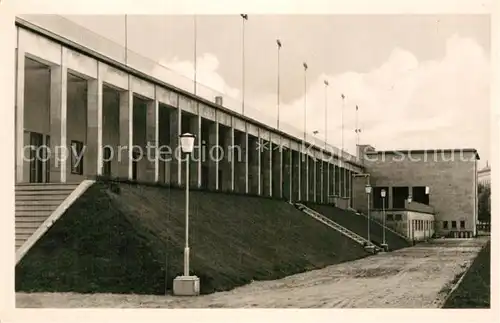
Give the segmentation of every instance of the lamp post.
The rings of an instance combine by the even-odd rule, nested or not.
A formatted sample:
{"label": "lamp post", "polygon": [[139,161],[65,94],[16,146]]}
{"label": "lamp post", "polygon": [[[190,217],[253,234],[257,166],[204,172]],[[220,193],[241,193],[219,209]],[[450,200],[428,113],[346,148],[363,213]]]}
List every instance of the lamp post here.
{"label": "lamp post", "polygon": [[367,235],[368,240],[371,244],[370,233],[370,196],[372,191],[372,187],[368,184],[366,184],[365,188],[365,192],[367,195]]}
{"label": "lamp post", "polygon": [[189,160],[194,147],[195,136],[189,133],[185,133],[180,136],[181,149],[186,155],[186,186],[185,190],[186,194],[185,204],[185,238],[184,261],[184,271],[183,276],[179,276],[174,279],[173,289],[174,295],[181,296],[192,296],[199,295],[200,289],[200,282],[198,276],[189,276],[189,202]]}
{"label": "lamp post", "polygon": [[280,121],[280,50],[282,46],[282,42],[278,39],[276,40],[277,46],[277,128],[279,131]]}
{"label": "lamp post", "polygon": [[386,243],[385,231],[386,225],[386,220],[385,205],[386,191],[387,190],[383,189],[381,191],[382,202],[382,206],[383,224],[383,240],[382,247],[386,252],[388,248],[388,246]]}

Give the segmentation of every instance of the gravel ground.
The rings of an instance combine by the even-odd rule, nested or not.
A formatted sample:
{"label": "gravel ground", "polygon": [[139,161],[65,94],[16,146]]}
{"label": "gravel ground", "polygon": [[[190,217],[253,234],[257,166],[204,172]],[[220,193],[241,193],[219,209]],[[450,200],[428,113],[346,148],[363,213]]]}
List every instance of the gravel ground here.
{"label": "gravel ground", "polygon": [[335,265],[319,270],[311,271],[287,277],[279,280],[255,282],[228,292],[223,292],[191,298],[167,296],[101,294],[49,293],[16,293],[16,307],[32,308],[39,307],[62,308],[94,307],[107,308],[133,308],[137,307],[158,308],[203,308],[212,307],[241,308],[245,307],[268,308],[430,308],[441,307],[445,298],[457,276],[464,271],[490,237],[481,237],[476,239],[443,239],[388,253],[384,253],[351,262]]}

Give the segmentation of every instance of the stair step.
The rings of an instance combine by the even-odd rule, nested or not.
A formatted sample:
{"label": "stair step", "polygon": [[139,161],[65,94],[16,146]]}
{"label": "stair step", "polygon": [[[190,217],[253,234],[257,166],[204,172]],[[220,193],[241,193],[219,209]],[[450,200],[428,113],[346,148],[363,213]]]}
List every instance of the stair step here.
{"label": "stair step", "polygon": [[14,208],[16,212],[21,211],[54,211],[57,207],[59,205],[18,205]]}
{"label": "stair step", "polygon": [[49,183],[37,184],[30,183],[28,184],[16,184],[15,187],[16,191],[19,190],[40,190],[49,189],[53,190],[64,189],[75,189],[79,184],[72,183],[70,184],[53,183]]}
{"label": "stair step", "polygon": [[44,221],[40,221],[36,222],[32,221],[34,222],[16,222],[15,227],[16,230],[21,229],[33,229],[33,233],[36,229],[42,225]]}
{"label": "stair step", "polygon": [[47,189],[43,190],[25,190],[15,191],[15,196],[36,196],[57,195],[61,195],[66,196],[70,194],[73,190],[73,189],[50,190]]}
{"label": "stair step", "polygon": [[367,240],[355,233],[340,225],[334,221],[326,217],[312,209],[306,206],[300,204],[296,204],[299,210],[303,211],[310,216],[327,225],[331,227],[341,233],[350,238],[354,241],[362,245],[366,248],[371,248],[376,251],[380,250],[372,242]]}
{"label": "stair step", "polygon": [[58,201],[62,202],[70,193],[69,194],[43,195],[40,194],[36,195],[31,195],[27,194],[19,195],[16,194],[15,198],[16,202],[27,201]]}
{"label": "stair step", "polygon": [[31,216],[27,215],[25,216],[17,216],[15,217],[15,221],[16,223],[27,222],[42,222],[46,220],[47,218],[47,216]]}
{"label": "stair step", "polygon": [[15,213],[16,219],[17,217],[32,216],[43,216],[47,217],[54,211],[46,210],[17,210],[16,208]]}
{"label": "stair step", "polygon": [[56,206],[56,207],[59,205],[64,201],[61,199],[37,200],[29,199],[17,200],[16,198],[16,207],[21,206]]}
{"label": "stair step", "polygon": [[37,229],[27,228],[16,228],[15,231],[16,236],[29,238],[36,230]]}

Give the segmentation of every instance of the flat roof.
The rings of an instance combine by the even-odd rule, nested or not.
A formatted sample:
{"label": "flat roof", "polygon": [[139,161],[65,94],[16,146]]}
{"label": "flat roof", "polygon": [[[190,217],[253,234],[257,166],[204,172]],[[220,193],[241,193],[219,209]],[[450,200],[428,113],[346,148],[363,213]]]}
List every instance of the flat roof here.
{"label": "flat roof", "polygon": [[459,152],[471,153],[475,154],[477,160],[481,160],[480,159],[479,155],[476,149],[472,148],[456,148],[452,149],[428,149],[406,150],[392,150],[376,151],[378,150],[372,151],[367,151],[364,153],[372,155],[381,154],[419,154],[442,153],[461,153]]}

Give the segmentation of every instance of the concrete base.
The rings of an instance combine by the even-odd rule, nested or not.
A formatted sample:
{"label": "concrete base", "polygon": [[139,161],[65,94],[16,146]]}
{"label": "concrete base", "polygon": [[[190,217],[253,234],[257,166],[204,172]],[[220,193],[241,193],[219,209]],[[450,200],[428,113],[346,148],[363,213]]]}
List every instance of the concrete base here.
{"label": "concrete base", "polygon": [[173,282],[173,294],[176,296],[198,296],[200,293],[200,279],[196,276],[177,276]]}
{"label": "concrete base", "polygon": [[389,247],[388,244],[381,244],[381,246],[385,252],[388,252],[389,251]]}

